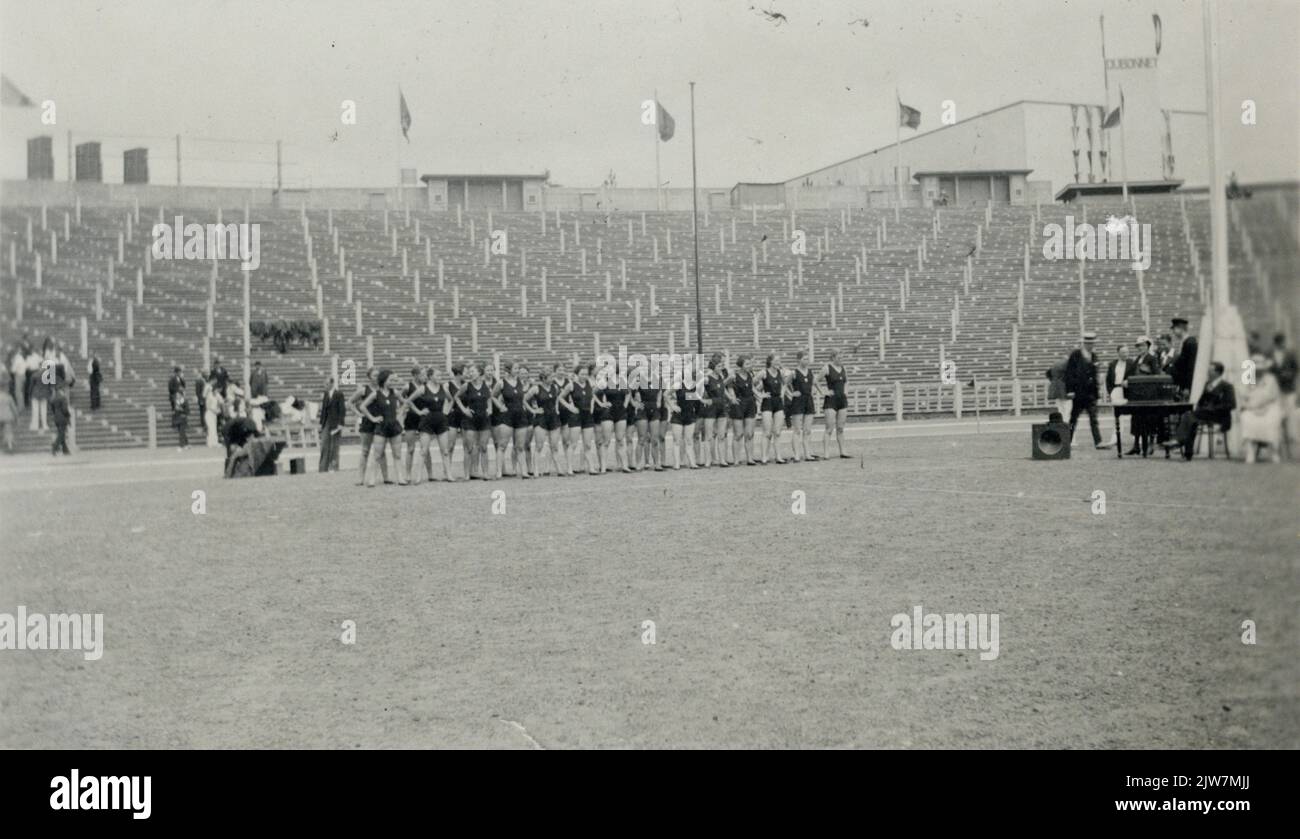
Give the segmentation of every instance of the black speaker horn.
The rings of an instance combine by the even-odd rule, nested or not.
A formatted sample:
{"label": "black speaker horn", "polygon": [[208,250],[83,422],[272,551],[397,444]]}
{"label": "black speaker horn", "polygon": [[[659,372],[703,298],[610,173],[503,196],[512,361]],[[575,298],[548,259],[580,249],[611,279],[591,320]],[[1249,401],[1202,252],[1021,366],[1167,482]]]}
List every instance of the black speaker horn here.
{"label": "black speaker horn", "polygon": [[1052,423],[1033,424],[1031,437],[1032,459],[1040,460],[1070,459],[1071,435],[1069,424],[1064,423]]}

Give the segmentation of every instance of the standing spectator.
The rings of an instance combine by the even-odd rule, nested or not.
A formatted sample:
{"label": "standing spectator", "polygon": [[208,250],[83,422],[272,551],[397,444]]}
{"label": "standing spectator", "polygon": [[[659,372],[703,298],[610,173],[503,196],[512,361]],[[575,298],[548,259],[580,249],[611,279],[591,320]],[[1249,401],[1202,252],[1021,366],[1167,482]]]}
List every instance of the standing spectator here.
{"label": "standing spectator", "polygon": [[1163,333],[1157,336],[1156,344],[1154,351],[1159,361],[1160,369],[1158,372],[1169,373],[1171,364],[1173,359],[1172,346],[1172,336],[1168,333]]}
{"label": "standing spectator", "polygon": [[1086,412],[1089,418],[1091,434],[1096,448],[1103,448],[1099,427],[1096,405],[1098,398],[1098,367],[1094,349],[1096,337],[1095,332],[1085,332],[1083,336],[1083,345],[1072,353],[1066,362],[1065,381],[1067,390],[1072,396],[1072,404],[1069,422],[1072,438],[1080,414]]}
{"label": "standing spectator", "polygon": [[[1116,347],[1116,357],[1108,366],[1106,376],[1106,388],[1110,403],[1114,405],[1123,405],[1126,401],[1124,386],[1127,378],[1133,369],[1133,365],[1127,345],[1121,344]],[[1116,420],[1114,432],[1106,447],[1114,446],[1120,437],[1122,416]]]}
{"label": "standing spectator", "polygon": [[33,353],[28,360],[28,376],[31,381],[30,394],[31,412],[30,431],[44,433],[49,432],[48,413],[48,404],[57,383],[57,364],[53,350],[53,343],[48,337],[40,354]]}
{"label": "standing spectator", "polygon": [[100,390],[103,378],[98,357],[92,355],[89,366],[90,408],[92,411],[100,409],[101,399],[101,392]]}
{"label": "standing spectator", "polygon": [[19,419],[20,413],[13,391],[14,379],[5,371],[0,371],[1,375],[8,379],[5,388],[0,391],[0,433],[7,453],[12,454],[14,447],[14,432],[15,426]]}
{"label": "standing spectator", "polygon": [[253,367],[249,379],[249,401],[250,409],[249,413],[260,433],[264,433],[267,414],[265,406],[270,400],[268,393],[269,381],[267,374],[259,359],[253,363]]}
{"label": "standing spectator", "polygon": [[1153,351],[1151,338],[1144,335],[1139,337],[1135,345],[1137,352],[1137,357],[1135,361],[1135,375],[1155,375],[1161,373],[1161,364],[1159,356]]}
{"label": "standing spectator", "polygon": [[[1127,454],[1136,456],[1141,454],[1145,441],[1149,450],[1151,440],[1159,438],[1164,426],[1164,420],[1135,414],[1130,417],[1130,433],[1133,439],[1132,447]],[[1141,335],[1136,342],[1137,357],[1133,365],[1133,375],[1157,375],[1161,373],[1161,358],[1153,348],[1151,339],[1145,335]]]}
{"label": "standing spectator", "polygon": [[202,401],[204,416],[204,427],[206,434],[206,447],[215,448],[218,444],[218,416],[221,410],[221,398],[215,388],[215,378],[202,379],[203,389],[203,396]]}
{"label": "standing spectator", "polygon": [[330,377],[326,379],[320,414],[320,459],[318,472],[339,471],[339,457],[341,436],[346,417],[346,402],[341,392],[336,388],[334,379]]}
{"label": "standing spectator", "polygon": [[253,362],[253,369],[250,375],[249,385],[250,389],[250,398],[264,397],[268,397],[269,378],[267,373],[259,360]]}
{"label": "standing spectator", "polygon": [[186,389],[186,383],[183,377],[183,366],[177,365],[173,367],[172,374],[168,381],[168,386],[169,402],[174,403],[177,392],[183,395]]}
{"label": "standing spectator", "polygon": [[1064,415],[1068,413],[1069,408],[1068,391],[1065,384],[1065,373],[1066,363],[1062,361],[1047,370],[1045,374],[1049,381],[1047,399],[1056,410]]}
{"label": "standing spectator", "polygon": [[70,455],[71,453],[67,444],[66,433],[71,420],[71,410],[63,386],[55,384],[52,388],[50,397],[48,401],[51,418],[56,430],[56,436],[52,444],[52,455],[56,456],[61,452],[66,455]]}
{"label": "standing spectator", "polygon": [[1173,341],[1169,362],[1169,371],[1174,383],[1180,390],[1181,398],[1185,400],[1190,397],[1198,349],[1198,343],[1196,337],[1188,334],[1189,321],[1185,318],[1175,317],[1171,322]]}
{"label": "standing spectator", "polygon": [[210,373],[210,378],[215,379],[215,388],[224,398],[226,394],[229,375],[218,356],[213,356],[213,368]]}
{"label": "standing spectator", "polygon": [[1282,430],[1289,444],[1296,439],[1297,409],[1296,387],[1298,371],[1297,353],[1287,348],[1285,334],[1277,333],[1274,337],[1274,345],[1272,351],[1272,358],[1281,396],[1281,404],[1283,413]]}
{"label": "standing spectator", "polygon": [[56,377],[56,383],[65,385],[67,389],[65,395],[71,402],[72,389],[76,381],[75,370],[61,344],[55,341],[52,347],[52,359],[55,363]]}
{"label": "standing spectator", "polygon": [[195,390],[197,409],[197,413],[199,417],[202,429],[206,432],[207,426],[207,418],[205,404],[206,381],[207,375],[204,371],[200,369],[196,377],[195,386]]}
{"label": "standing spectator", "polygon": [[[42,356],[30,342],[24,341],[24,387],[23,392],[24,403],[29,410],[33,410],[33,390],[41,369]],[[44,427],[43,418],[40,426]]]}
{"label": "standing spectator", "polygon": [[171,419],[173,428],[178,432],[178,450],[182,451],[188,449],[188,402],[186,392],[183,387],[171,394]]}
{"label": "standing spectator", "polygon": [[12,353],[7,360],[9,374],[8,391],[15,401],[25,406],[26,400],[26,395],[23,391],[23,385],[26,379],[25,372],[26,366],[25,353],[21,344],[16,344]]}

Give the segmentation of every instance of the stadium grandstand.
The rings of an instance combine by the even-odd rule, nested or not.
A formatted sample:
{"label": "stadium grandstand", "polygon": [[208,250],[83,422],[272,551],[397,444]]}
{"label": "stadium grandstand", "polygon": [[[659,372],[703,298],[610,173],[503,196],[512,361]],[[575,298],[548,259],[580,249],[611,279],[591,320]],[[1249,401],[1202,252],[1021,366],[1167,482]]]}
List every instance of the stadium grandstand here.
{"label": "stadium grandstand", "polygon": [[[417,361],[520,356],[536,363],[594,358],[597,351],[688,351],[702,327],[705,350],[792,357],[798,349],[839,348],[849,369],[851,417],[869,419],[969,412],[1018,412],[1046,407],[1045,368],[1068,352],[1084,329],[1096,331],[1102,347],[1161,331],[1168,316],[1202,310],[1207,290],[1209,215],[1205,193],[1092,197],[1067,205],[1054,202],[875,206],[867,194],[858,206],[705,208],[699,215],[701,322],[697,322],[690,212],[625,209],[643,196],[607,191],[611,209],[575,209],[582,189],[549,195],[544,182],[493,178],[501,209],[484,206],[488,189],[450,192],[472,201],[436,209],[450,179],[439,176],[421,188],[311,192],[276,201],[276,194],[202,188],[195,199],[183,188],[96,184],[83,200],[81,184],[4,183],[2,310],[5,343],[23,334],[55,337],[75,359],[80,379],[75,444],[83,448],[175,445],[175,433],[166,424],[167,379],[174,364],[205,371],[219,355],[238,379],[244,358],[244,275],[237,260],[154,260],[150,254],[154,222],[258,223],[261,230],[261,265],[248,275],[249,321],[319,320],[322,342],[282,353],[257,341],[246,349],[267,367],[275,395],[314,399],[325,376],[342,365],[407,367]],[[1231,203],[1230,274],[1233,299],[1250,329],[1290,333],[1296,317],[1298,191],[1283,184]],[[1048,259],[1043,255],[1044,224],[1093,223],[1130,215],[1150,226],[1151,267],[1137,272],[1128,262]],[[84,369],[91,355],[101,359],[103,408],[85,412]],[[19,450],[36,450],[49,444],[20,426]],[[543,208],[522,212],[510,198],[535,195]],[[955,363],[956,380],[947,385],[936,378],[944,360]],[[492,231],[507,233],[507,253],[492,253]],[[794,231],[804,231],[807,252],[795,254]]]}

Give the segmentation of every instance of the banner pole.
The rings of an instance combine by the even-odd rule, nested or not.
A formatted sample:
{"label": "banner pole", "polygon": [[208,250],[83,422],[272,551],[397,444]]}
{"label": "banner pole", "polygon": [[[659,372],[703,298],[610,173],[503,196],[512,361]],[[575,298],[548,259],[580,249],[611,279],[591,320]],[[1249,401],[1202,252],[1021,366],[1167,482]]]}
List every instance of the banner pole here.
{"label": "banner pole", "polygon": [[697,352],[702,356],[704,343],[701,302],[700,297],[699,268],[698,226],[698,195],[696,154],[694,81],[690,83],[691,97],[691,126],[693,211],[692,226],[694,246],[694,272],[695,288]]}

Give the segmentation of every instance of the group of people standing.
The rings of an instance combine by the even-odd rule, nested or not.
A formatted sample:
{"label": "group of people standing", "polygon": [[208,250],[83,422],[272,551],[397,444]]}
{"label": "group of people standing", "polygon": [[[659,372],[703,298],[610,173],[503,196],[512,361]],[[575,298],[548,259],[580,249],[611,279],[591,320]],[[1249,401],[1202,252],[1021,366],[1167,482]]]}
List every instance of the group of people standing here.
{"label": "group of people standing", "polygon": [[[451,461],[458,441],[464,449],[460,479],[539,478],[545,473],[558,476],[651,470],[663,471],[669,460],[668,431],[675,440],[674,469],[787,463],[781,452],[781,431],[792,429],[790,461],[826,459],[830,436],[834,435],[839,457],[845,457],[844,432],[847,415],[847,374],[834,351],[820,370],[813,370],[801,351],[792,369],[783,368],[776,353],[767,356],[762,370],[751,370],[744,355],[728,370],[716,352],[690,388],[683,382],[652,381],[646,370],[610,371],[585,362],[570,368],[558,363],[534,373],[522,360],[503,363],[500,370],[472,361],[456,364],[447,375],[433,366],[412,368],[409,382],[399,386],[390,370],[372,368],[347,402],[328,379],[320,415],[322,438],[321,471],[338,468],[338,441],[349,405],[358,414],[361,443],[360,485],[375,486],[377,473],[385,483],[421,483],[415,467],[422,463],[424,479],[434,480],[434,447],[441,461],[441,480],[457,480]],[[820,456],[812,452],[812,431],[819,398],[826,416]],[[396,481],[390,480],[388,458],[392,460]]]}
{"label": "group of people standing", "polygon": [[[1191,391],[1198,341],[1188,332],[1188,319],[1176,317],[1171,320],[1171,332],[1162,338],[1161,348],[1155,349],[1150,338],[1141,335],[1135,343],[1136,360],[1132,356],[1127,345],[1120,345],[1105,374],[1105,387],[1112,404],[1123,400],[1123,385],[1130,376],[1167,373],[1185,397]],[[1116,446],[1119,428],[1107,443],[1102,440],[1097,410],[1101,392],[1101,364],[1096,351],[1096,333],[1084,332],[1082,344],[1065,359],[1046,371],[1048,382],[1047,399],[1063,417],[1067,416],[1072,437],[1081,415],[1087,414],[1094,445],[1098,450]],[[1138,454],[1138,438],[1149,431],[1134,426],[1134,449],[1128,454]]]}
{"label": "group of people standing", "polygon": [[[1275,335],[1272,347],[1264,348],[1256,335],[1252,335],[1250,362],[1241,400],[1222,363],[1212,361],[1205,386],[1192,409],[1171,429],[1162,417],[1133,415],[1131,421],[1132,448],[1127,454],[1136,455],[1152,442],[1180,449],[1187,460],[1191,458],[1199,425],[1209,422],[1225,432],[1232,427],[1234,411],[1239,415],[1247,462],[1254,462],[1262,450],[1274,461],[1280,460],[1281,445],[1295,436],[1297,361],[1283,334]],[[1104,381],[1111,404],[1124,404],[1126,383],[1134,376],[1168,375],[1182,400],[1190,400],[1198,350],[1197,338],[1189,333],[1189,320],[1177,316],[1171,320],[1171,329],[1155,342],[1144,334],[1132,346],[1118,345],[1115,358],[1107,365]],[[1097,415],[1100,367],[1095,350],[1095,333],[1084,333],[1082,347],[1073,351],[1067,359],[1047,371],[1050,399],[1064,416],[1067,412],[1072,436],[1081,414],[1088,414],[1094,445],[1100,449],[1116,446],[1119,426],[1109,442],[1102,442]]]}
{"label": "group of people standing", "polygon": [[[209,371],[198,371],[194,386],[197,412],[204,435],[206,448],[215,448],[226,439],[225,429],[235,419],[247,416],[248,411],[243,389],[232,380],[220,357],[214,356]],[[188,448],[188,433],[189,415],[188,386],[184,376],[184,367],[174,366],[168,387],[172,426],[177,431],[179,449]]]}
{"label": "group of people standing", "polygon": [[[67,431],[72,419],[71,393],[77,374],[59,342],[47,336],[38,349],[28,335],[24,335],[10,350],[0,371],[0,433],[7,453],[14,451],[14,432],[23,410],[29,411],[29,431],[44,435],[53,432],[51,447],[52,454],[70,454],[67,439]],[[92,358],[89,372],[92,392],[91,410],[98,408],[99,386],[98,361]]]}

